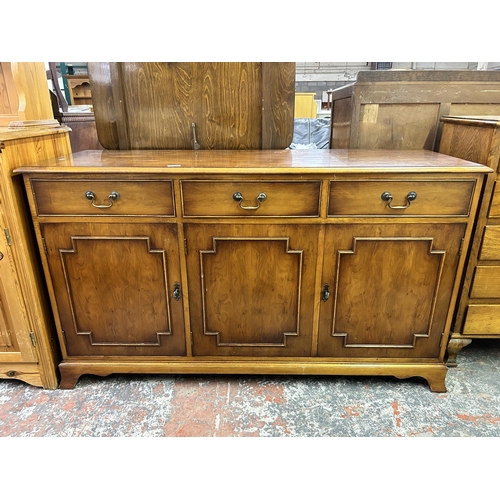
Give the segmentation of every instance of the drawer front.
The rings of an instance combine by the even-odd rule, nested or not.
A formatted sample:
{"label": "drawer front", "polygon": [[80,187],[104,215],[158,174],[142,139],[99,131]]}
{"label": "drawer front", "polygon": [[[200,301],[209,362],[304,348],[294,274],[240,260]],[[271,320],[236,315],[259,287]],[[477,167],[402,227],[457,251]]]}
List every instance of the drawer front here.
{"label": "drawer front", "polygon": [[[457,216],[468,216],[475,184],[474,180],[458,181],[422,181],[369,180],[365,181],[330,181],[328,216],[348,215],[383,216]],[[416,197],[413,201],[411,193],[415,193]]]}
{"label": "drawer front", "polygon": [[495,185],[489,211],[489,217],[493,218],[497,218],[500,217],[500,182],[496,181]]}
{"label": "drawer front", "polygon": [[470,294],[471,298],[500,298],[500,266],[477,266],[475,272],[474,278]]}
{"label": "drawer front", "polygon": [[479,305],[469,305],[467,311],[463,334],[466,335],[473,335],[500,334],[500,304],[488,305]]}
{"label": "drawer front", "polygon": [[[35,179],[31,181],[38,215],[42,216],[63,215],[118,216],[122,215],[167,216],[175,216],[172,181],[142,181],[84,180],[63,180],[51,181]],[[112,194],[118,192],[118,196]]]}
{"label": "drawer front", "polygon": [[272,181],[263,182],[259,181],[243,181],[239,182],[225,181],[181,181],[183,215],[189,217],[319,217],[321,181],[300,182]]}
{"label": "drawer front", "polygon": [[500,226],[486,226],[484,233],[483,240],[479,257],[481,261],[482,260],[500,260]]}

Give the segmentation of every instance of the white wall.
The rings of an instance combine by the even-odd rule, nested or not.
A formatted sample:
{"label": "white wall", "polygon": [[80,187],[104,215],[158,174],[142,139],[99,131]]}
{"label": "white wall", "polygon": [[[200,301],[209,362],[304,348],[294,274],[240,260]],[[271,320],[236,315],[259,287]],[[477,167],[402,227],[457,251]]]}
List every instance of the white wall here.
{"label": "white wall", "polygon": [[[322,80],[335,81],[346,81],[355,80],[358,71],[371,69],[371,62],[296,62],[296,81],[318,81]],[[392,69],[436,70],[476,70],[478,66],[478,62],[392,62]],[[487,62],[487,70],[496,70],[500,69],[500,62]]]}

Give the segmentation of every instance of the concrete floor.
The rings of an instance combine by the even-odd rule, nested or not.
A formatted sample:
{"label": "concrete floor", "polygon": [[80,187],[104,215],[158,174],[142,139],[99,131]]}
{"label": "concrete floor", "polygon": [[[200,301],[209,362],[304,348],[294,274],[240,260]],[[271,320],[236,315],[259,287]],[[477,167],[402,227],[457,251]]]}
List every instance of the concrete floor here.
{"label": "concrete floor", "polygon": [[213,436],[328,437],[463,436],[500,437],[500,341],[475,340],[458,355],[458,367],[449,370],[446,381],[448,393],[431,393],[426,382],[417,378],[402,380],[389,377],[228,376],[129,376],[115,375],[104,378],[93,376],[82,376],[73,390],[42,390],[14,380],[0,380],[0,436],[120,437],[137,436],[185,436],[198,437]]}

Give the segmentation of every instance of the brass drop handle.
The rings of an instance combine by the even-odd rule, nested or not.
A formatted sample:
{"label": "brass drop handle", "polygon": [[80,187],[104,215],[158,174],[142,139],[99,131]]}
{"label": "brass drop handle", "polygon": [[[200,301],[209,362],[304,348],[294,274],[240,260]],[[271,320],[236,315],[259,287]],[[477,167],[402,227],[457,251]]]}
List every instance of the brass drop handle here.
{"label": "brass drop handle", "polygon": [[233,195],[233,199],[237,202],[239,202],[239,207],[246,210],[256,210],[261,206],[261,202],[264,202],[267,198],[267,197],[266,193],[262,192],[258,194],[257,199],[256,197],[257,205],[255,206],[246,206],[242,205],[243,201],[243,196],[241,192],[235,192]]}
{"label": "brass drop handle", "polygon": [[390,192],[384,192],[381,196],[382,200],[387,202],[387,207],[397,210],[401,209],[405,209],[409,207],[411,202],[415,200],[417,196],[417,192],[411,191],[406,195],[406,199],[407,199],[406,205],[402,206],[392,206],[391,203],[393,198]]}
{"label": "brass drop handle", "polygon": [[178,301],[181,297],[180,286],[178,282],[175,282],[174,285],[173,298]]}
{"label": "brass drop handle", "polygon": [[198,142],[196,136],[196,132],[195,127],[196,127],[195,123],[192,123],[191,125],[192,129],[193,141],[193,150],[197,150],[201,149],[201,145]]}
{"label": "brass drop handle", "polygon": [[113,191],[109,194],[108,198],[111,204],[107,205],[98,205],[94,203],[95,197],[95,196],[94,192],[89,190],[90,191],[86,191],[85,195],[87,199],[91,201],[91,205],[96,208],[103,209],[110,208],[113,206],[114,202],[118,200],[120,196],[118,192],[117,191]]}
{"label": "brass drop handle", "polygon": [[0,260],[2,260],[4,256],[4,255],[1,251],[0,253]]}
{"label": "brass drop handle", "polygon": [[329,285],[327,284],[325,284],[321,295],[324,302],[326,302],[330,296],[329,287]]}

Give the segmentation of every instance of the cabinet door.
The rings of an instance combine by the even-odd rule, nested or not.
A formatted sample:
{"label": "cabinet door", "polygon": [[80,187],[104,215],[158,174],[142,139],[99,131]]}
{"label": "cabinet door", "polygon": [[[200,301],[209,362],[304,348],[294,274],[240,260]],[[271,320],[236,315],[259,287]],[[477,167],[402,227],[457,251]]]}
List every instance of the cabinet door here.
{"label": "cabinet door", "polygon": [[185,354],[182,297],[175,299],[173,292],[180,280],[177,228],[175,224],[133,224],[70,223],[66,224],[42,224],[41,229],[47,249],[47,257],[66,353],[70,356],[100,355],[109,356],[160,356]]}
{"label": "cabinet door", "polygon": [[323,280],[330,288],[330,298],[321,304],[318,356],[327,356],[383,358],[438,358],[440,351],[440,345],[448,314],[457,268],[461,243],[465,229],[465,224],[350,224],[327,227],[326,235]]}
{"label": "cabinet door", "polygon": [[[29,336],[30,331],[23,304],[21,292],[19,288],[15,267],[9,247],[3,234],[0,237],[0,362],[31,362],[36,361],[36,356]],[[1,212],[0,211],[0,229],[6,228]]]}
{"label": "cabinet door", "polygon": [[219,355],[250,356],[309,356],[311,352],[318,231],[315,226],[283,225],[208,225],[187,224],[186,229],[190,311],[194,355],[201,356]]}

